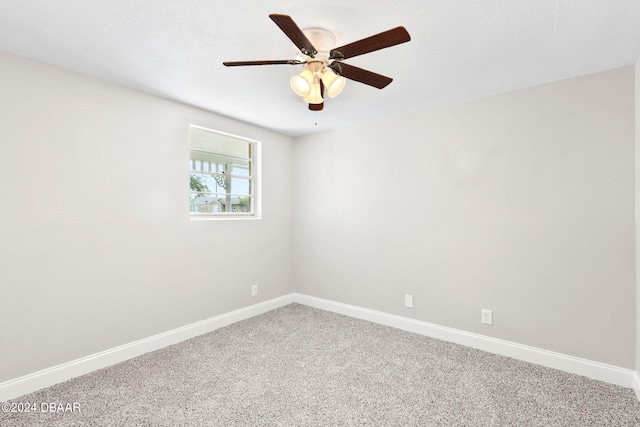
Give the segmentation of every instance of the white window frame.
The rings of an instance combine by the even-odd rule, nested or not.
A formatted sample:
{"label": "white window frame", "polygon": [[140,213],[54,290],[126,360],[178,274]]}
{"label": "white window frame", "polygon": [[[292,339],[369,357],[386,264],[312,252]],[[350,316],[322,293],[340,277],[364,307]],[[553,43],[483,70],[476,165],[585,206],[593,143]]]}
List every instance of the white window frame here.
{"label": "white window frame", "polygon": [[[191,148],[191,129],[198,129],[249,143],[252,147],[251,151],[252,155],[250,159],[250,171],[251,191],[250,196],[252,200],[251,206],[253,207],[253,212],[189,212],[190,220],[234,220],[261,219],[261,142],[256,140],[212,129],[196,125],[189,124],[189,160],[191,165],[191,152],[199,150]],[[189,177],[194,173],[202,173],[202,171],[198,171],[189,166]],[[222,156],[226,156],[225,154],[215,153]],[[239,196],[231,193],[230,196]],[[240,178],[246,179],[245,176]],[[188,193],[191,194],[190,188]]]}

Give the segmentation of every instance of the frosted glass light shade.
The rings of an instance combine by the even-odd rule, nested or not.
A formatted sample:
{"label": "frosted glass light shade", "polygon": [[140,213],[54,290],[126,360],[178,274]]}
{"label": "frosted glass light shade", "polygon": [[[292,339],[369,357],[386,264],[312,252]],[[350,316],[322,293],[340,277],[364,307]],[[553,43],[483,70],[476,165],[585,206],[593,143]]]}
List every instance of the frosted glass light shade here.
{"label": "frosted glass light shade", "polygon": [[323,100],[320,88],[320,84],[318,83],[314,83],[312,84],[311,85],[311,90],[309,94],[303,97],[304,101],[310,104],[320,104],[325,100]]}
{"label": "frosted glass light shade", "polygon": [[335,97],[341,92],[347,80],[343,77],[338,75],[330,69],[327,69],[322,76],[322,80],[324,84],[327,89],[327,92],[330,97]]}
{"label": "frosted glass light shade", "polygon": [[297,95],[301,96],[305,96],[309,94],[311,90],[311,85],[313,81],[313,75],[310,70],[305,70],[298,75],[294,76],[290,80],[290,84],[292,89]]}

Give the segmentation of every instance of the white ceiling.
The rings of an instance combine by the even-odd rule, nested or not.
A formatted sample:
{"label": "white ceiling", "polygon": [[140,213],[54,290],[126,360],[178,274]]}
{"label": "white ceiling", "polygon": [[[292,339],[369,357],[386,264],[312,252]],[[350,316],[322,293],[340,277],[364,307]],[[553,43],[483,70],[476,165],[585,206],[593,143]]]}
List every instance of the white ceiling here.
{"label": "white ceiling", "polygon": [[[640,55],[640,0],[409,0],[312,0],[258,1],[236,0],[0,0],[0,50],[14,53],[295,136],[360,123],[633,64]],[[290,14],[300,28],[323,27],[334,33],[340,46],[403,24],[413,39],[408,43],[349,59],[347,63],[395,78],[389,86],[380,90],[350,80],[339,97],[326,99],[324,111],[314,113],[289,87],[289,77],[302,70],[300,66],[223,67],[222,61],[266,59],[294,59],[296,48],[268,17],[270,13]]]}

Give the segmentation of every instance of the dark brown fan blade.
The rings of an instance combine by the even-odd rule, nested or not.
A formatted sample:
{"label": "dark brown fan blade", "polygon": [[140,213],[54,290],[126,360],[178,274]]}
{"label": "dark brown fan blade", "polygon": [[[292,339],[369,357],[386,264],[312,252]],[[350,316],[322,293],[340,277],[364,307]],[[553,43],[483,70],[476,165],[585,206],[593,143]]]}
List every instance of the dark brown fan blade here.
{"label": "dark brown fan blade", "polygon": [[369,37],[343,46],[332,49],[330,53],[330,59],[346,59],[399,44],[410,41],[410,35],[404,27],[400,26]]}
{"label": "dark brown fan blade", "polygon": [[302,31],[296,24],[290,16],[279,14],[270,14],[269,16],[279,27],[302,53],[313,58],[317,52],[315,48]]}
{"label": "dark brown fan blade", "polygon": [[228,66],[241,66],[262,65],[275,65],[282,64],[297,65],[304,64],[304,61],[292,60],[258,60],[256,61],[241,61],[223,62],[223,65]]}
{"label": "dark brown fan blade", "polygon": [[384,88],[393,81],[393,79],[364,69],[340,62],[334,62],[327,66],[338,74],[348,79],[354,80],[380,89]]}
{"label": "dark brown fan blade", "polygon": [[[308,104],[309,108],[309,110],[314,111],[322,111],[324,106],[324,102],[323,102],[319,104]],[[323,98],[324,98],[324,85],[321,79],[320,82],[320,91]]]}

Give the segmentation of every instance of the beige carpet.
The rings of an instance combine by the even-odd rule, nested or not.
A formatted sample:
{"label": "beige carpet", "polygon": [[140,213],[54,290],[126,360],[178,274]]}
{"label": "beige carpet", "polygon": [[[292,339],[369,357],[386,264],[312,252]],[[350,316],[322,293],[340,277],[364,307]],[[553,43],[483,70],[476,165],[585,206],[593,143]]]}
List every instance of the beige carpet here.
{"label": "beige carpet", "polygon": [[363,426],[640,426],[640,404],[631,390],[360,320],[295,304],[287,306],[172,346],[19,398],[12,402],[56,404],[54,412],[0,413],[1,426]]}

